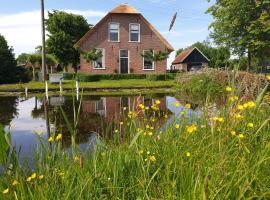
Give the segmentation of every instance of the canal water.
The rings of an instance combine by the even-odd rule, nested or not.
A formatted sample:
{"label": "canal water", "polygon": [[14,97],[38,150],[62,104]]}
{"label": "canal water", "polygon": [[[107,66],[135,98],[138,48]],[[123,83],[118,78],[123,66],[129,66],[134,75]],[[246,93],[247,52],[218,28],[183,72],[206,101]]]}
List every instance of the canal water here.
{"label": "canal water", "polygon": [[[69,148],[71,144],[71,138],[60,108],[61,107],[72,125],[74,117],[74,107],[77,108],[80,106],[79,119],[78,121],[76,141],[82,148],[92,148],[97,137],[107,139],[112,138],[114,129],[119,129],[120,122],[124,121],[128,112],[137,110],[141,103],[146,107],[151,107],[157,99],[160,101],[159,108],[159,112],[168,117],[157,120],[161,129],[178,119],[181,111],[185,110],[188,116],[200,114],[199,108],[192,104],[192,109],[186,109],[184,105],[189,102],[184,102],[180,101],[172,95],[169,96],[165,94],[151,95],[144,96],[83,96],[81,101],[78,101],[71,96],[51,96],[47,101],[45,97],[5,96],[0,97],[0,123],[5,127],[5,131],[11,131],[11,136],[12,144],[16,146],[16,150],[21,158],[31,157],[39,141],[37,135],[40,134],[46,141],[52,132],[63,133],[63,139],[62,143],[64,148]],[[147,118],[147,120],[151,119],[151,113]]]}

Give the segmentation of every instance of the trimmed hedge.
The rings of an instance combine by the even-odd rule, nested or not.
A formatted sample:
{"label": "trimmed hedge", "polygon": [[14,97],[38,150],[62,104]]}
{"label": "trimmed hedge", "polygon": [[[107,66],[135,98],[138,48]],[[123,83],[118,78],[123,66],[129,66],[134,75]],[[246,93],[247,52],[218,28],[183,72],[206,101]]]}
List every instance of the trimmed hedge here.
{"label": "trimmed hedge", "polygon": [[157,81],[172,80],[175,78],[176,74],[169,73],[167,74],[78,74],[64,73],[64,79],[67,80],[72,80],[77,79],[82,82],[93,82],[101,80],[114,80],[133,79],[145,79],[153,81]]}

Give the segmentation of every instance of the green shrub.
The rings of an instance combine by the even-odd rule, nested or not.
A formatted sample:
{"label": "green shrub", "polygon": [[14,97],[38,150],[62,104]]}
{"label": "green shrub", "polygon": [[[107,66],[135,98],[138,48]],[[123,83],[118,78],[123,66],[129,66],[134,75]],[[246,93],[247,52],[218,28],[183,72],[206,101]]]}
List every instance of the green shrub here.
{"label": "green shrub", "polygon": [[78,75],[78,80],[81,82],[96,82],[101,80],[101,79],[100,75]]}
{"label": "green shrub", "polygon": [[147,75],[147,80],[154,81],[164,81],[166,79],[166,75],[164,74],[151,74]]}
{"label": "green shrub", "polygon": [[171,80],[175,79],[176,73],[164,74],[148,74],[150,75],[144,74],[80,74],[64,73],[64,79],[67,80],[75,80],[77,77],[79,81],[86,82],[90,82],[102,80],[117,80],[136,79],[145,79],[153,81],[158,81]]}

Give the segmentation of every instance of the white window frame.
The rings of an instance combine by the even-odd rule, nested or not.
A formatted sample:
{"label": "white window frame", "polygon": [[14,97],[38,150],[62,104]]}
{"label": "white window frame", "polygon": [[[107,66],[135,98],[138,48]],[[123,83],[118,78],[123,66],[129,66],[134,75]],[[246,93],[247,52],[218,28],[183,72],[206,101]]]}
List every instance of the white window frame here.
{"label": "white window frame", "polygon": [[[130,23],[129,26],[129,42],[139,43],[141,39],[141,33],[140,24],[138,23]],[[138,25],[139,29],[138,41],[131,41],[131,26],[133,25]]]}
{"label": "white window frame", "polygon": [[[95,112],[101,115],[102,116],[106,117],[107,115],[106,98],[105,97],[101,97],[98,101],[95,102]],[[102,100],[103,105],[104,109],[102,110],[98,110],[98,105],[99,101],[101,101]]]}
{"label": "white window frame", "polygon": [[[119,74],[121,74],[121,58],[128,58],[128,74],[130,74],[130,59],[129,61],[130,57],[130,53],[128,49],[120,49],[119,52]],[[128,57],[121,57],[121,50],[127,50],[128,52]]]}
{"label": "white window frame", "polygon": [[[120,23],[116,22],[109,22],[108,25],[108,41],[111,42],[120,42]],[[118,41],[112,41],[110,37],[110,25],[113,24],[117,24],[118,26]]]}
{"label": "white window frame", "polygon": [[[144,60],[145,62],[145,58],[143,56],[143,70],[146,71],[155,71],[155,63],[156,62],[152,61],[152,69],[146,69],[144,64],[145,64]],[[143,50],[143,55],[144,55],[146,51],[151,51],[151,49],[145,49],[147,50]],[[154,51],[153,49],[153,53],[154,55]]]}
{"label": "white window frame", "polygon": [[97,50],[101,50],[102,52],[102,66],[104,67],[100,68],[95,67],[96,65],[96,61],[92,61],[92,69],[97,70],[102,70],[106,69],[105,64],[105,49],[103,48],[96,48]]}

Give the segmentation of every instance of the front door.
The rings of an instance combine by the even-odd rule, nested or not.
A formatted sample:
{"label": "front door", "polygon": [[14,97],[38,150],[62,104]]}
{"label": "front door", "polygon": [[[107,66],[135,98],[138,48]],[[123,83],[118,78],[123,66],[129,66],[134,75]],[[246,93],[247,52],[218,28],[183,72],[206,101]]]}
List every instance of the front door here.
{"label": "front door", "polygon": [[121,50],[120,51],[120,73],[123,74],[128,74],[129,72],[129,54],[128,50],[124,49],[123,49]]}

